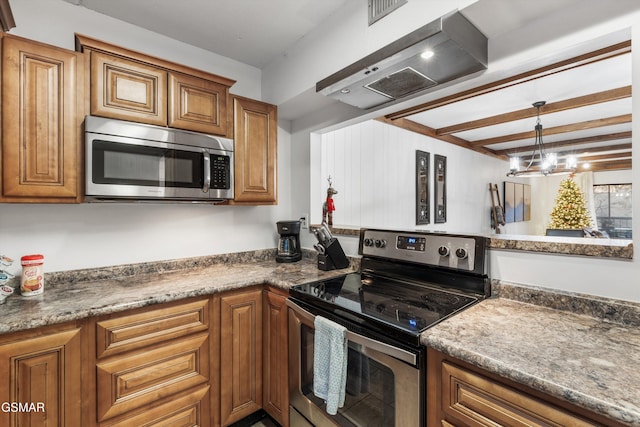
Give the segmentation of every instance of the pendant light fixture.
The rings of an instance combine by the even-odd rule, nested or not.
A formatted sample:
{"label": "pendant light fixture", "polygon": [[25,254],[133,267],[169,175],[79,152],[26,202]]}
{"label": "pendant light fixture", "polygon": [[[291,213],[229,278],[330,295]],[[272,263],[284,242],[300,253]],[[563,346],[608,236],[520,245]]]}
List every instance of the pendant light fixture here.
{"label": "pendant light fixture", "polygon": [[[575,172],[577,165],[577,158],[574,156],[567,156],[565,160],[565,168],[558,168],[558,160],[557,153],[553,152],[545,152],[542,136],[543,128],[540,118],[540,110],[546,103],[546,101],[537,101],[532,104],[537,110],[537,120],[534,128],[535,134],[534,148],[528,164],[523,170],[520,166],[521,160],[518,156],[510,157],[509,161],[510,167],[510,172],[506,175],[510,177],[523,176],[546,176],[550,174],[568,173]],[[533,164],[537,157],[540,167],[532,168]]]}

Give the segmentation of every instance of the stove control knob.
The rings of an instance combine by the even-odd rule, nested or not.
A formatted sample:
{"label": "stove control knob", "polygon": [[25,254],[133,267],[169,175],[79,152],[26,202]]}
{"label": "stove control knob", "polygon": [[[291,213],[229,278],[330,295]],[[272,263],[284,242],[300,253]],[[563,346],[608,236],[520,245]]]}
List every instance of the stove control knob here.
{"label": "stove control knob", "polygon": [[387,241],[383,239],[376,239],[375,242],[375,246],[378,248],[382,248],[386,247]]}
{"label": "stove control knob", "polygon": [[438,248],[438,252],[440,256],[445,257],[449,256],[450,255],[450,251],[449,247],[443,245]]}
{"label": "stove control knob", "polygon": [[458,248],[455,253],[456,255],[459,259],[463,259],[467,258],[468,254],[468,251],[464,248]]}
{"label": "stove control knob", "polygon": [[365,238],[363,242],[364,244],[364,246],[369,246],[367,247],[373,246],[374,242],[373,239],[369,238]]}

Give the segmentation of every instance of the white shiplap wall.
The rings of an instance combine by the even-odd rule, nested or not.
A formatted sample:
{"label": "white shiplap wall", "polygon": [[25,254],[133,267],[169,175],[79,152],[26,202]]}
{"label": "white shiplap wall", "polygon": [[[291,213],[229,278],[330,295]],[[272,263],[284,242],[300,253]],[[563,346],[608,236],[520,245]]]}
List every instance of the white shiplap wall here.
{"label": "white shiplap wall", "polygon": [[[332,176],[334,188],[340,192],[334,196],[335,205],[334,224],[349,227],[415,228],[415,150],[430,152],[430,174],[431,223],[417,228],[455,232],[491,232],[489,214],[490,205],[489,182],[502,183],[508,166],[505,162],[465,149],[373,120],[371,120],[323,134],[321,146],[321,189],[322,198],[326,197],[327,177]],[[443,224],[433,224],[433,157],[436,153],[447,157],[447,199],[448,207],[447,222]],[[510,225],[512,233],[525,232],[526,223]],[[314,212],[322,209],[314,207]]]}

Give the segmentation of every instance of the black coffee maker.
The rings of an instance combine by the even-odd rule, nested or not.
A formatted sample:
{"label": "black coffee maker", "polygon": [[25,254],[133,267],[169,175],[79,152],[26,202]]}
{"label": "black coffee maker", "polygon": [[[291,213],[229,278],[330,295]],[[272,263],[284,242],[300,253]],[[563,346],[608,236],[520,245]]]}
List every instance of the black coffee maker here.
{"label": "black coffee maker", "polygon": [[276,257],[276,261],[281,263],[294,262],[301,260],[301,250],[299,236],[301,224],[300,220],[293,220],[289,221],[277,221],[277,230],[280,236],[278,246]]}

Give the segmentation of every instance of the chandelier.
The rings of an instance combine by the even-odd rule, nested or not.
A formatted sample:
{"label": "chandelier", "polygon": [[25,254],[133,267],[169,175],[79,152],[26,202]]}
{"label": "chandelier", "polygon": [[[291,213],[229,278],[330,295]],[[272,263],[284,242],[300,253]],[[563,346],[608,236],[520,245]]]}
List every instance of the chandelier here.
{"label": "chandelier", "polygon": [[[577,158],[574,156],[566,156],[564,168],[558,168],[558,157],[556,152],[545,152],[542,136],[543,129],[540,118],[540,108],[546,104],[546,101],[538,101],[532,104],[537,110],[537,121],[534,128],[535,134],[535,139],[533,151],[528,164],[524,169],[521,169],[521,160],[519,156],[514,156],[509,158],[510,170],[506,175],[510,177],[523,176],[546,176],[550,174],[573,173],[577,168]],[[539,167],[532,167],[537,157],[538,159]]]}

